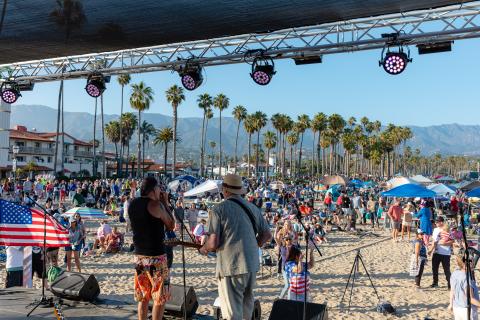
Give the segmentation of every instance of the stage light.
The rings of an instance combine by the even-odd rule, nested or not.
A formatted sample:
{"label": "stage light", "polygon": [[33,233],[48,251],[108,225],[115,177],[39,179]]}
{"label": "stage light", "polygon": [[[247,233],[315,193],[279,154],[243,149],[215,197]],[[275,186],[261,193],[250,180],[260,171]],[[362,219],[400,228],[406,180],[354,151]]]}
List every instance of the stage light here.
{"label": "stage light", "polygon": [[105,82],[106,82],[104,77],[100,74],[96,73],[97,74],[92,74],[88,77],[87,82],[85,89],[88,95],[92,97],[96,98],[100,97],[105,90],[106,89]]}
{"label": "stage light", "polygon": [[379,65],[383,67],[386,72],[391,75],[398,75],[404,71],[408,63],[412,61],[408,54],[404,53],[402,47],[400,47],[399,51],[388,51],[383,57],[383,50],[382,53],[383,58],[379,61]]}
{"label": "stage light", "polygon": [[268,85],[271,81],[273,77],[276,73],[274,69],[274,63],[272,58],[260,56],[255,58],[252,64],[252,71],[250,75],[254,81],[256,83],[263,86]]}
{"label": "stage light", "polygon": [[4,102],[8,104],[12,104],[16,102],[21,95],[17,82],[13,81],[6,81],[2,83],[1,88],[1,97]]}
{"label": "stage light", "polygon": [[179,75],[181,76],[181,81],[184,88],[190,91],[197,89],[203,82],[202,69],[201,67],[197,65],[193,66],[187,65],[179,71]]}

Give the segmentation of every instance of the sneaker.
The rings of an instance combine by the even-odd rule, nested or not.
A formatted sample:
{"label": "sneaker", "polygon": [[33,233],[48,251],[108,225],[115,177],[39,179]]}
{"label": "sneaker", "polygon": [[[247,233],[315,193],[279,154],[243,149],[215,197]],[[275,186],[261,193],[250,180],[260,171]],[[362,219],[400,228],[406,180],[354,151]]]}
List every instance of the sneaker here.
{"label": "sneaker", "polygon": [[429,287],[432,288],[438,288],[438,284],[433,284]]}

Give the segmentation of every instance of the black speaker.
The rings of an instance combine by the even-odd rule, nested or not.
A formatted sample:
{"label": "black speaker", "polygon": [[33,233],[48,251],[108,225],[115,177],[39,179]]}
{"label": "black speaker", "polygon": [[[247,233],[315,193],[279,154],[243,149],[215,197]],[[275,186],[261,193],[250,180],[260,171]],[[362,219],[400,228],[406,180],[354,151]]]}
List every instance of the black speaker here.
{"label": "black speaker", "polygon": [[[275,301],[272,308],[270,315],[268,319],[271,320],[289,319],[290,320],[303,320],[304,302],[298,301],[294,301],[281,299]],[[306,320],[328,320],[327,308],[327,304],[307,303]]]}
{"label": "black speaker", "polygon": [[186,305],[187,317],[192,317],[196,312],[198,308],[199,304],[193,287],[186,287],[186,303],[184,302],[183,286],[174,285],[170,285],[170,289],[171,297],[167,302],[165,306],[165,313],[172,316],[179,317],[183,317],[183,311]]}
{"label": "black speaker", "polygon": [[56,278],[50,285],[50,289],[53,294],[59,297],[72,300],[92,301],[96,299],[100,293],[100,289],[97,281],[94,275],[78,273],[79,272],[69,272],[65,271]]}

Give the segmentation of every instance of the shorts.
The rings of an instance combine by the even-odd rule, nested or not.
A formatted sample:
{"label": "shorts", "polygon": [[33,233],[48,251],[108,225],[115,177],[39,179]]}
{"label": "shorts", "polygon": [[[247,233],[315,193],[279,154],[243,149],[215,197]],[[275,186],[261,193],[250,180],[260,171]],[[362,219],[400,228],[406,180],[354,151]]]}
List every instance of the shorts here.
{"label": "shorts", "polygon": [[19,270],[17,271],[7,271],[7,273],[5,287],[8,288],[17,286],[22,287],[23,285],[23,270]]}
{"label": "shorts", "polygon": [[38,257],[34,255],[32,258],[32,279],[35,274],[36,274],[38,278],[42,279],[42,276],[46,278],[46,273],[44,273],[43,262],[42,256]]}
{"label": "shorts", "polygon": [[136,270],[134,278],[134,297],[136,302],[149,302],[152,298],[155,304],[163,305],[163,304],[170,299],[170,293],[169,272],[167,258],[167,254],[157,256],[145,256],[137,255],[134,257],[135,269]]}
{"label": "shorts", "polygon": [[401,221],[392,221],[393,227],[393,229],[400,230],[401,228]]}
{"label": "shorts", "polygon": [[65,251],[67,252],[72,251],[80,251],[81,249],[81,244],[77,244],[79,245],[72,245],[65,247]]}

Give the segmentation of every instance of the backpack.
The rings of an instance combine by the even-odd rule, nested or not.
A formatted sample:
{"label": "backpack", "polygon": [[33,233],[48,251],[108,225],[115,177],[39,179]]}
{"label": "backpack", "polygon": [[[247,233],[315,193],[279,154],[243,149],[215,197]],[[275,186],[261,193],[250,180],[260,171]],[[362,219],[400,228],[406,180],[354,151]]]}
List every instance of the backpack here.
{"label": "backpack", "polygon": [[56,280],[58,276],[60,276],[64,271],[59,267],[52,266],[48,269],[47,274],[47,278],[49,282],[52,282]]}

